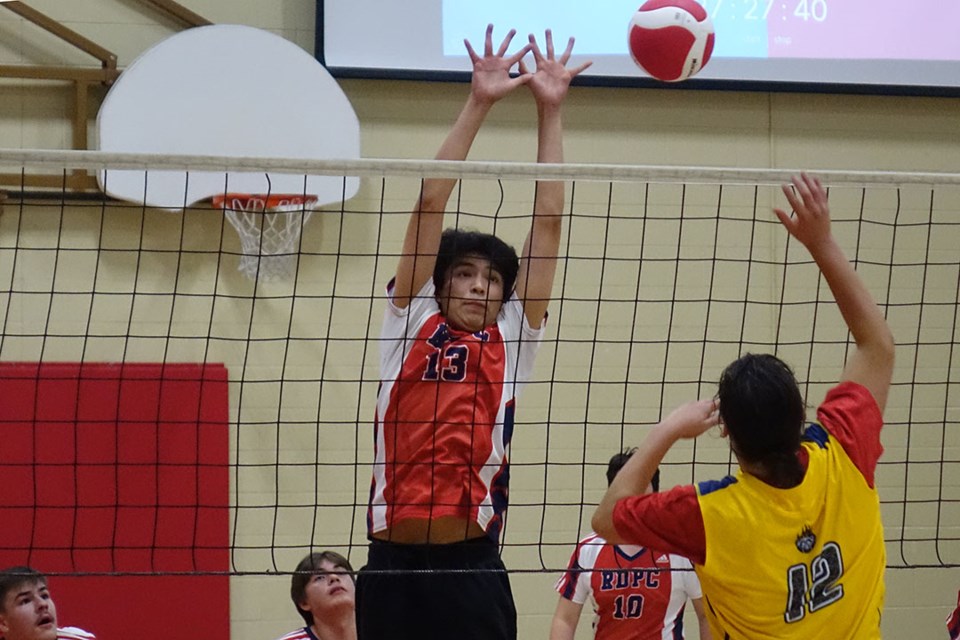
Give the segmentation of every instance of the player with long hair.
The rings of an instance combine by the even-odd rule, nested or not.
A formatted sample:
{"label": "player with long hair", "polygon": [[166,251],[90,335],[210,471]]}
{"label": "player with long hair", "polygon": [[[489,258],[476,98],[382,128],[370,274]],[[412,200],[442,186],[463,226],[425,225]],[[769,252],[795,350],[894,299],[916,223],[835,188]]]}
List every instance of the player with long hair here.
{"label": "player with long hair", "polygon": [[[774,211],[787,231],[806,247],[817,264],[856,343],[839,380],[817,409],[816,420],[806,425],[803,397],[790,367],[772,355],[747,354],[728,366],[721,377],[717,398],[688,403],[674,410],[649,432],[642,446],[611,484],[591,521],[596,532],[612,542],[646,544],[691,558],[701,581],[712,631],[716,638],[777,638],[786,640],[814,638],[879,639],[884,593],[885,548],[874,472],[881,452],[880,432],[894,365],[894,339],[882,313],[832,234],[827,193],[817,178],[803,174],[782,187],[794,215],[778,208]],[[697,437],[719,423],[741,468],[737,475],[647,496],[643,492],[664,455],[680,439]]]}

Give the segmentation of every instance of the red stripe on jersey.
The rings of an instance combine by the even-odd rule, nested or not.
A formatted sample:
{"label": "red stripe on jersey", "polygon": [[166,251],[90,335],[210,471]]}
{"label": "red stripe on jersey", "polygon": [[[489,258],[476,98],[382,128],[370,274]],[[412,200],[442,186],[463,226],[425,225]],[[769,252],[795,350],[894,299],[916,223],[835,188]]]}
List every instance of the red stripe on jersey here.
{"label": "red stripe on jersey", "polygon": [[946,622],[949,636],[951,640],[960,640],[960,593],[958,593],[957,608],[947,617]]}

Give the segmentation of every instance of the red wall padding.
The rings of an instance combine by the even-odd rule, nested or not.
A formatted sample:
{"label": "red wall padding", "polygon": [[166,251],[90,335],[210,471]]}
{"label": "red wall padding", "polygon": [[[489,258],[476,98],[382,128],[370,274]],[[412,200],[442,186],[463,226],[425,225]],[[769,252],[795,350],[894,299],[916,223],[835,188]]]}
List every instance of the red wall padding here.
{"label": "red wall padding", "polygon": [[49,582],[62,625],[80,626],[96,634],[99,640],[194,638],[229,640],[229,487],[227,370],[220,364],[0,363],[0,567],[27,564],[46,573],[83,573],[87,576],[51,576]]}

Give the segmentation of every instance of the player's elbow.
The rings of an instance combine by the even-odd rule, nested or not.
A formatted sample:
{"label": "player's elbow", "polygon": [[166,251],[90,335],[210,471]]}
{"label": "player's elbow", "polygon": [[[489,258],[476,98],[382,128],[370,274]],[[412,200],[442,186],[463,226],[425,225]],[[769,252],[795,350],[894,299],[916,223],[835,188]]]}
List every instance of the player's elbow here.
{"label": "player's elbow", "polygon": [[[563,216],[559,208],[555,209],[544,208],[536,213],[534,220],[533,232],[538,234],[543,238],[556,238],[558,241],[562,232]],[[557,206],[562,208],[562,200]]]}
{"label": "player's elbow", "polygon": [[866,348],[871,365],[875,370],[882,371],[892,371],[895,363],[895,342],[891,331],[888,326],[884,325],[885,330],[881,332],[871,340],[869,346]]}
{"label": "player's elbow", "polygon": [[558,214],[545,214],[539,213],[535,218],[529,234],[529,256],[533,258],[548,258],[556,256],[560,246],[562,231],[562,216]]}
{"label": "player's elbow", "polygon": [[562,183],[538,183],[534,210],[536,225],[541,226],[555,228],[559,233],[562,223],[563,210],[565,202],[564,188]]}
{"label": "player's elbow", "polygon": [[610,542],[615,542],[618,537],[612,519],[612,510],[608,508],[606,504],[602,503],[594,513],[591,520],[591,526],[593,531],[601,537]]}
{"label": "player's elbow", "polygon": [[883,352],[883,356],[890,366],[892,367],[895,360],[895,353],[896,347],[894,338],[891,330],[888,327],[881,341],[882,343],[881,348]]}

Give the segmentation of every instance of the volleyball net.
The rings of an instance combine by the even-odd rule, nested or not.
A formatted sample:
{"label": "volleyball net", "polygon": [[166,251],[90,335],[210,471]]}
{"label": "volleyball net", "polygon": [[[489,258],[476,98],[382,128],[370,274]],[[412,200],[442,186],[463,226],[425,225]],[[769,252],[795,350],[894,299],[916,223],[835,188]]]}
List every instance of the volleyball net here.
{"label": "volleyball net", "polygon": [[[232,575],[289,572],[309,550],[335,549],[361,565],[366,552],[366,513],[373,459],[372,423],[378,384],[378,340],[386,287],[394,272],[409,214],[425,176],[458,177],[446,225],[492,232],[520,248],[527,232],[537,177],[567,181],[565,227],[547,331],[532,378],[518,401],[510,458],[510,504],[502,537],[504,561],[511,572],[562,571],[606,486],[605,469],[611,455],[639,443],[648,428],[682,401],[714,395],[721,368],[744,352],[774,352],[793,366],[812,410],[836,381],[852,343],[827,287],[805,249],[790,239],[770,209],[787,206],[779,188],[791,172],[623,166],[365,161],[315,163],[227,158],[151,158],[83,152],[4,152],[0,157],[8,182],[0,223],[0,378],[5,452],[0,456],[0,552],[7,566],[54,559],[61,572],[228,573]],[[954,567],[960,565],[960,368],[957,310],[960,276],[960,174],[825,173],[837,237],[887,315],[899,347],[877,475],[890,567]],[[231,170],[361,178],[358,196],[314,211],[292,209],[291,268],[280,277],[258,278],[249,256],[263,245],[244,245],[222,211],[206,203],[155,208],[72,191],[67,185],[81,171],[103,171],[103,177],[134,169],[153,181],[173,170],[223,172],[225,196]],[[712,433],[673,448],[662,465],[662,486],[721,477],[735,469],[726,440]],[[27,178],[36,173],[61,177],[63,188],[37,190]],[[266,213],[245,211],[258,230]]]}

